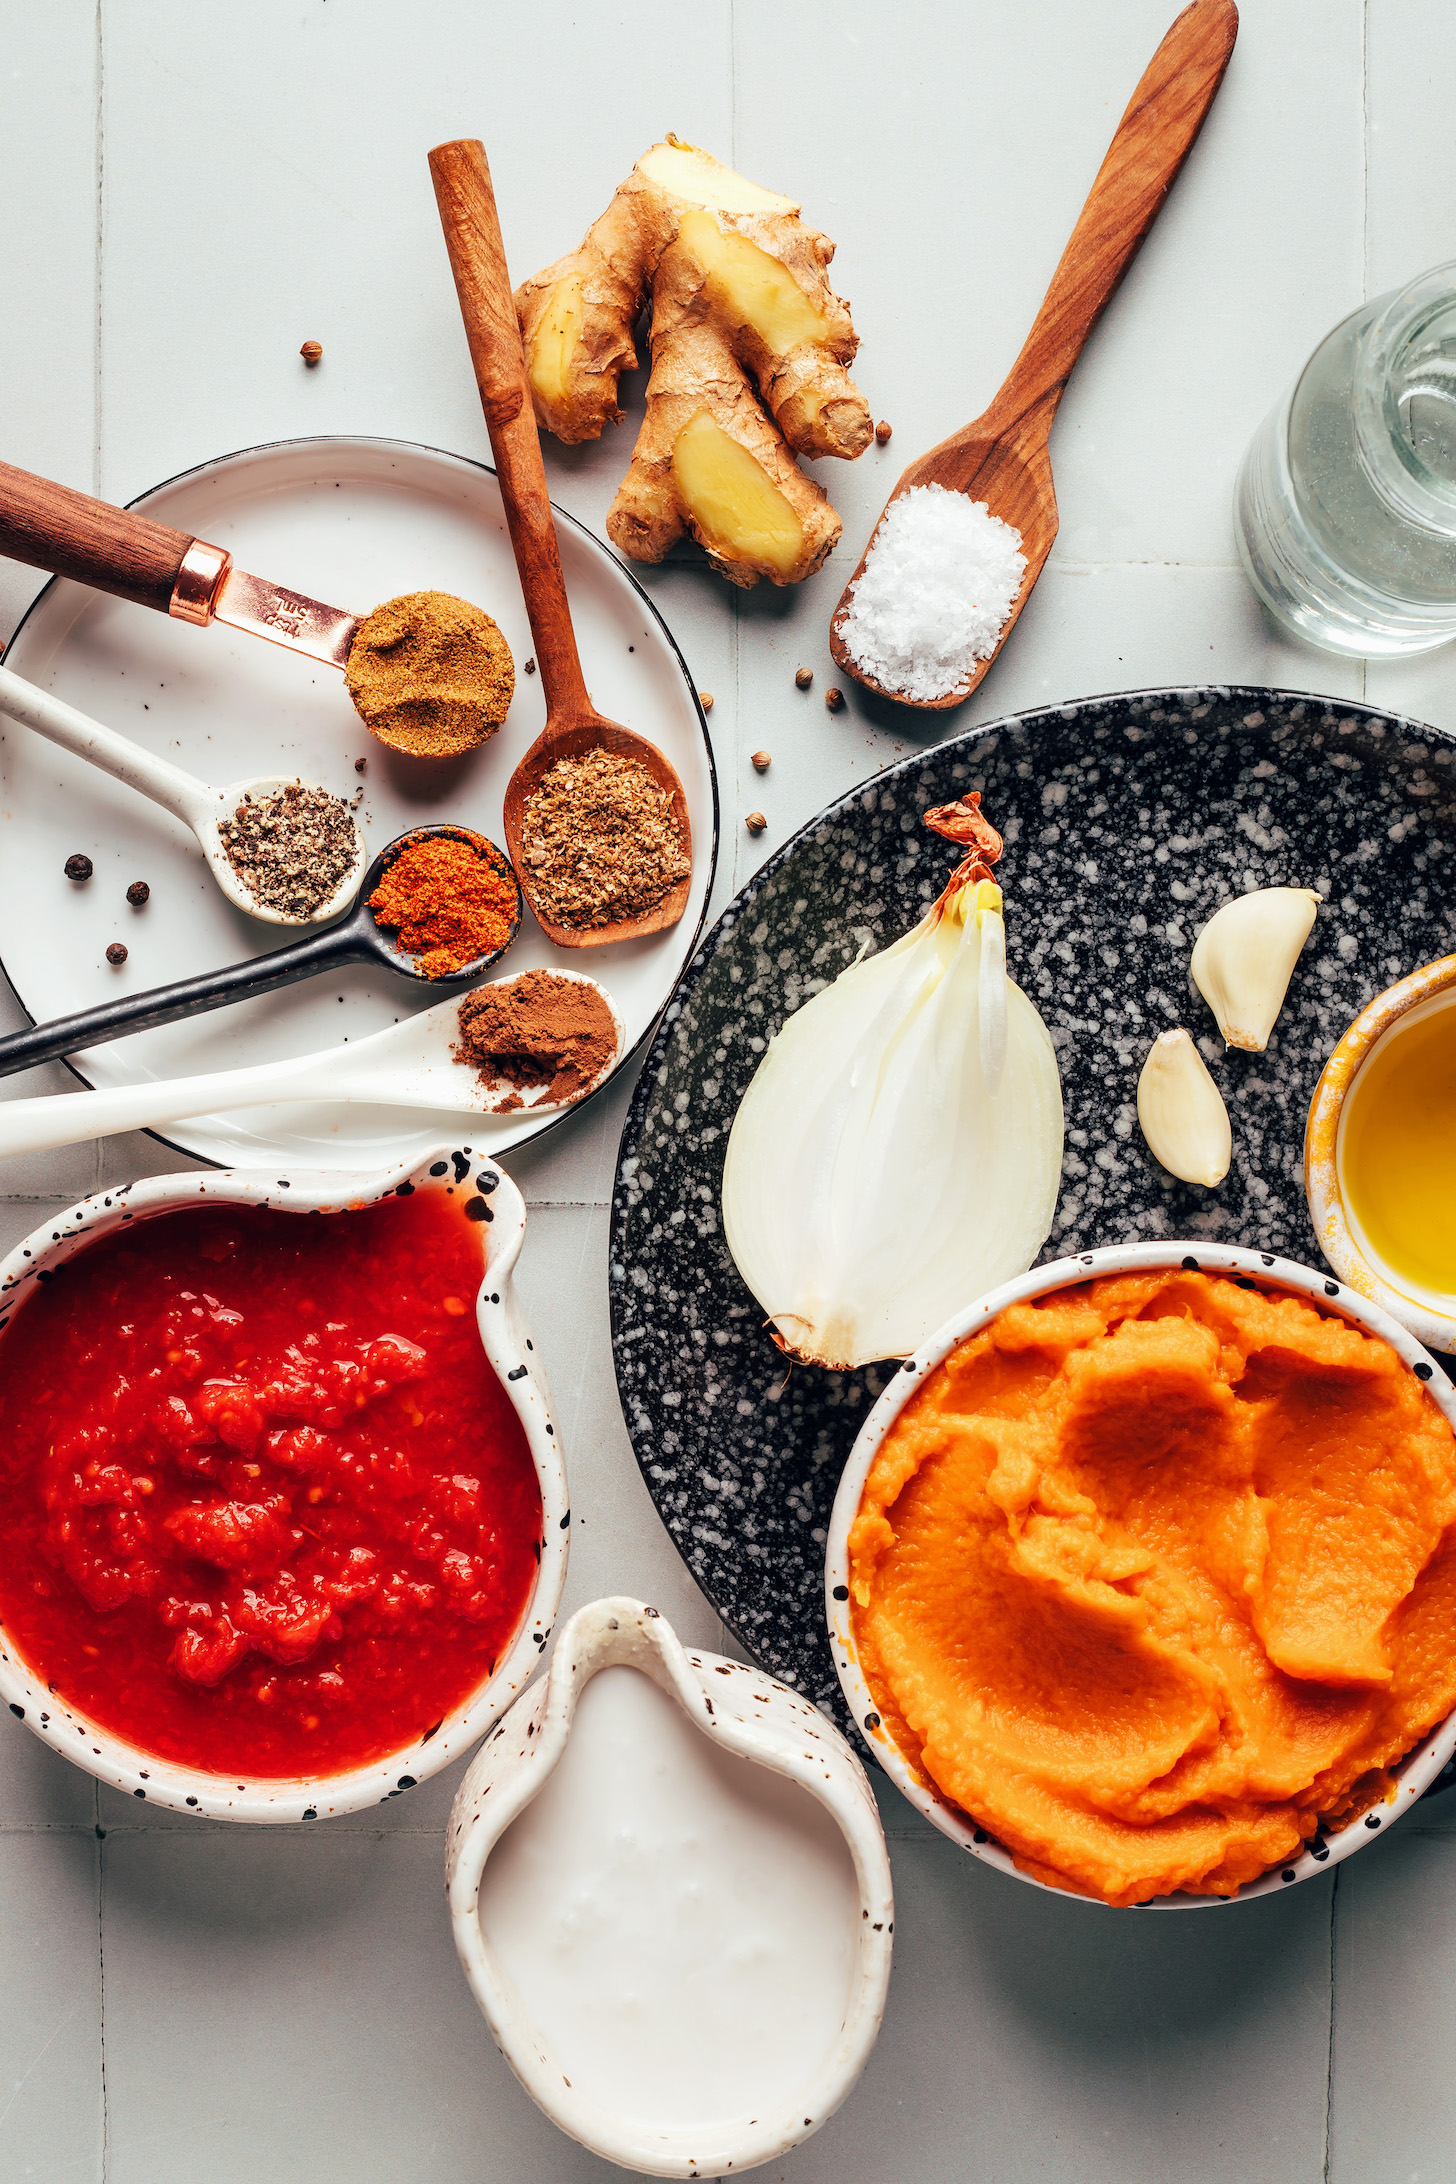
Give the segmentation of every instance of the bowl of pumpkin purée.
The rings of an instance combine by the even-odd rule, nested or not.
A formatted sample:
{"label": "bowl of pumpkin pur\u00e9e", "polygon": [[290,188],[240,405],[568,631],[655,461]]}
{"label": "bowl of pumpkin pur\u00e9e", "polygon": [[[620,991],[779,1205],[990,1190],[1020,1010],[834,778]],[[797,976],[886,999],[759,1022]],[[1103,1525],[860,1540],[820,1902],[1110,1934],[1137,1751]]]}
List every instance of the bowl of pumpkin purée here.
{"label": "bowl of pumpkin pur\u00e9e", "polygon": [[1267,1253],[1163,1242],[1105,1249],[1037,1268],[969,1307],[904,1364],[862,1427],[838,1490],[826,1552],[826,1606],[837,1671],[856,1720],[885,1772],[936,1826],[980,1859],[1028,1882],[1116,1906],[1192,1907],[1279,1892],[1375,1841],[1456,1753],[1456,1390],[1406,1329],[1343,1283]]}

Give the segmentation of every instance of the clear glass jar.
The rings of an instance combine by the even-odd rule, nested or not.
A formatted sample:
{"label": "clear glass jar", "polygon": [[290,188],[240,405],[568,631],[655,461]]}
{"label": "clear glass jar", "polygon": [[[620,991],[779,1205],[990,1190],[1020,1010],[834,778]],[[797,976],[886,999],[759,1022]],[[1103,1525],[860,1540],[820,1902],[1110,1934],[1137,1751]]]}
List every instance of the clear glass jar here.
{"label": "clear glass jar", "polygon": [[1336,327],[1316,349],[1292,388],[1260,428],[1245,457],[1235,492],[1235,525],[1241,559],[1257,593],[1276,619],[1296,635],[1333,651],[1365,657],[1419,653],[1456,639],[1456,265],[1455,261],[1423,274],[1405,288],[1367,303]]}

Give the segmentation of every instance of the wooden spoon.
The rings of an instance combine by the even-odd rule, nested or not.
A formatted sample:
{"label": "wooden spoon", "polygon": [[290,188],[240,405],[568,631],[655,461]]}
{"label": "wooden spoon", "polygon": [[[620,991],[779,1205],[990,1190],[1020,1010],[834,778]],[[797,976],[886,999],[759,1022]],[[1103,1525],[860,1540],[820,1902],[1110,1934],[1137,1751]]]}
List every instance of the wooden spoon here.
{"label": "wooden spoon", "polygon": [[525,893],[544,932],[557,946],[583,948],[641,938],[674,925],[686,909],[691,875],[678,882],[653,909],[640,917],[594,927],[560,926],[543,914],[522,849],[524,807],[550,765],[601,747],[638,762],[670,795],[682,851],[691,858],[691,827],[682,783],[670,762],[649,740],[595,712],[587,692],[574,636],[519,328],[484,146],[477,140],[456,140],[437,146],[428,154],[437,202],[485,416],[547,705],[546,726],[511,775],[503,802],[506,843]]}
{"label": "wooden spoon", "polygon": [[959,706],[984,680],[1039,577],[1057,533],[1058,517],[1048,444],[1059,401],[1082,348],[1150,228],[1194,143],[1228,65],[1239,25],[1235,0],[1194,0],[1171,26],[1140,81],[1109,148],[1026,342],[1003,386],[983,415],[912,463],[899,479],[885,510],[913,487],[935,485],[966,493],[1019,532],[1027,564],[1018,593],[992,651],[950,694],[934,699],[912,699],[861,671],[844,648],[842,624],[885,512],[831,618],[830,649],[838,667],[881,695],[928,710]]}

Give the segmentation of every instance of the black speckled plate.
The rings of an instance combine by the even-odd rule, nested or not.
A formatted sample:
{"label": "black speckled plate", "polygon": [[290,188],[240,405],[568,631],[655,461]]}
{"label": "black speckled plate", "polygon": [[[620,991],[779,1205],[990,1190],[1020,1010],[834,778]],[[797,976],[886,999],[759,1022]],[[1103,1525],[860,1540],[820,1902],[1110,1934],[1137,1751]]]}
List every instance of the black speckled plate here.
{"label": "black speckled plate", "polygon": [[[827,810],[763,867],[707,935],[659,1026],[624,1131],[615,1192],[610,1277],[615,1369],[630,1436],[653,1501],[694,1576],[754,1658],[849,1726],[824,1630],[822,1567],[828,1517],[842,1466],[861,1422],[894,1366],[841,1375],[785,1366],[723,1243],[718,1202],[729,1126],[766,1043],[790,1013],[869,944],[878,949],[907,930],[941,889],[955,852],[920,823],[924,810],[977,788],[1004,839],[1010,972],[1041,1009],[1058,1051],[1067,1115],[1062,1194],[1044,1258],[1132,1239],[1209,1236],[1320,1263],[1302,1189],[1303,1121],[1324,1058],[1352,1018],[1387,984],[1456,947],[1456,742],[1435,730],[1358,705],[1257,688],[1198,688],[1106,697],[1006,718],[902,762]],[[1215,1024],[1186,975],[1194,935],[1227,892],[1271,884],[1314,885],[1326,898],[1266,1054],[1220,1053]],[[1182,1022],[1199,1038],[1234,1120],[1234,1166],[1216,1194],[1177,1184],[1149,1156],[1135,1122],[1135,1081],[1152,1036]]]}

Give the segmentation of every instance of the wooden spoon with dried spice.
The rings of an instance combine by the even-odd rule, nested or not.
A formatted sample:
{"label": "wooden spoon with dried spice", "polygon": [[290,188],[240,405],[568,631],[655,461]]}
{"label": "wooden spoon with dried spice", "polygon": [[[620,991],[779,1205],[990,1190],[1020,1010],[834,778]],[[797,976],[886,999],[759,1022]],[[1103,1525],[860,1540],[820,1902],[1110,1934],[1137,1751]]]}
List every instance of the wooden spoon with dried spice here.
{"label": "wooden spoon with dried spice", "polygon": [[[654,743],[596,712],[587,693],[572,625],[518,324],[484,147],[474,139],[438,145],[428,158],[547,702],[547,723],[512,775],[504,799],[504,836],[524,891],[547,937],[561,947],[582,948],[643,937],[675,925],[686,909],[691,879],[691,828],[683,785],[670,762]],[[574,844],[570,840],[573,806],[581,819]]]}

